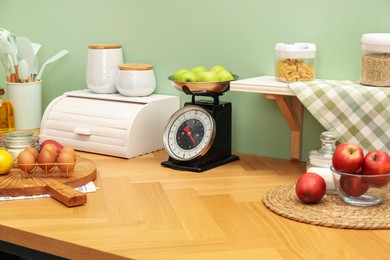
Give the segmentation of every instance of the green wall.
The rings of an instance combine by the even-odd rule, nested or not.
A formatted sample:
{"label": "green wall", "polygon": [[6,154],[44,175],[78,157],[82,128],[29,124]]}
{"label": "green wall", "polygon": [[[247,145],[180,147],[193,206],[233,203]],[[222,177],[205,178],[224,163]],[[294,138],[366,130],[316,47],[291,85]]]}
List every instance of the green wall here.
{"label": "green wall", "polygon": [[[273,49],[276,42],[311,42],[317,44],[317,78],[359,80],[360,54],[360,38],[363,33],[372,32],[390,32],[390,0],[330,0],[326,1],[312,0],[239,0],[200,0],[196,1],[180,0],[153,1],[149,0],[65,0],[0,0],[0,28],[4,28],[19,36],[28,36],[32,42],[42,43],[42,47],[38,57],[41,64],[61,49],[67,49],[70,53],[60,61],[47,67],[43,77],[43,104],[44,108],[54,98],[67,91],[86,88],[85,84],[87,45],[93,43],[119,43],[123,45],[125,63],[150,63],[154,65],[158,86],[156,92],[161,94],[180,95],[182,102],[190,99],[170,86],[167,77],[178,68],[189,67],[202,64],[208,67],[217,64],[223,65],[242,78],[254,77],[264,75],[273,75],[274,54]],[[259,94],[228,92],[221,99],[233,102],[233,143],[235,151],[289,159],[290,145],[289,129],[275,103]],[[307,160],[307,153],[320,145],[319,136],[324,128],[305,110],[304,123],[303,156]],[[4,82],[4,71],[1,67],[0,82]]]}

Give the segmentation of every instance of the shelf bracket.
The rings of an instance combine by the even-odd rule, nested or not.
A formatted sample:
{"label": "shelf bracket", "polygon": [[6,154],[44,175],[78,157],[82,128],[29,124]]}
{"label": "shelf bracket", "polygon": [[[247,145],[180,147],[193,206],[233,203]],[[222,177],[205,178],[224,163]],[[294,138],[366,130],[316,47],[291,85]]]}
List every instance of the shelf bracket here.
{"label": "shelf bracket", "polygon": [[[282,95],[268,94],[264,94],[266,98],[271,100],[275,100],[283,115],[290,129],[291,133],[291,147],[290,154],[291,160],[301,161],[302,143],[303,114],[303,105],[296,96],[288,96]],[[288,101],[291,99],[291,102]]]}

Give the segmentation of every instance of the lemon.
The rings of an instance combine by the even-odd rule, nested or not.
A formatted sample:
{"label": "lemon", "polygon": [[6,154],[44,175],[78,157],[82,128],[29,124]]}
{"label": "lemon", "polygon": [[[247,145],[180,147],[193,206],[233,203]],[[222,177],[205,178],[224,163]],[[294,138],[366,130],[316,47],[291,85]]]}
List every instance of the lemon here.
{"label": "lemon", "polygon": [[13,159],[11,155],[8,151],[4,150],[0,150],[0,174],[5,174],[9,172],[13,165]]}

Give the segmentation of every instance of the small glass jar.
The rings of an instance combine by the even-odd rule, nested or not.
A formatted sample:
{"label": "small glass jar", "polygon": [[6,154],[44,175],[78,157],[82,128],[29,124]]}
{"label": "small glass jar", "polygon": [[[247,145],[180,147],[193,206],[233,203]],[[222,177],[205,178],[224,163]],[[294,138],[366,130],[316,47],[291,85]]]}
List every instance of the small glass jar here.
{"label": "small glass jar", "polygon": [[119,64],[119,70],[116,81],[116,87],[119,93],[125,96],[139,96],[147,96],[153,93],[156,87],[156,81],[153,66],[149,64]]}
{"label": "small glass jar", "polygon": [[38,137],[33,134],[35,133],[31,132],[12,132],[4,134],[4,135],[2,139],[3,145],[6,149],[11,155],[14,161],[17,158],[20,153],[21,152],[27,147],[33,147],[39,150],[39,146]]}
{"label": "small glass jar", "polygon": [[315,65],[316,45],[311,43],[296,43],[292,44],[278,43],[275,46],[275,77],[278,81],[285,82],[310,81],[315,79]]}
{"label": "small glass jar", "polygon": [[326,183],[327,193],[330,194],[336,194],[336,188],[334,183],[333,176],[330,166],[332,165],[332,159],[336,146],[336,142],[338,137],[335,133],[328,131],[321,133],[320,138],[322,144],[320,148],[313,150],[309,152],[309,159],[307,163],[307,172],[313,172],[323,177]]}
{"label": "small glass jar", "polygon": [[118,71],[118,66],[123,63],[123,55],[121,45],[115,44],[92,44],[88,46],[88,56],[87,65],[86,82],[88,89],[95,93],[104,94],[108,94],[117,93],[115,82]]}
{"label": "small glass jar", "polygon": [[381,87],[390,86],[390,33],[370,33],[368,34],[363,34],[361,38],[361,46],[362,50],[361,63],[361,70],[360,83],[365,85],[376,86]]}

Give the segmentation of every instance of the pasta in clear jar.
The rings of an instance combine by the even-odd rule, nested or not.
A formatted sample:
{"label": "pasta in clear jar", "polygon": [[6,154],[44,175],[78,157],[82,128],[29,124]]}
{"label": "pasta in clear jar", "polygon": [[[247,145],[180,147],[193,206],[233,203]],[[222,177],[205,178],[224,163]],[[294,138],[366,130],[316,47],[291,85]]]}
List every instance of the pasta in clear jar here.
{"label": "pasta in clear jar", "polygon": [[278,43],[275,47],[275,53],[276,57],[275,66],[275,76],[278,81],[287,82],[306,81],[310,81],[315,79],[315,56],[316,48],[314,44],[298,43],[290,44]]}

